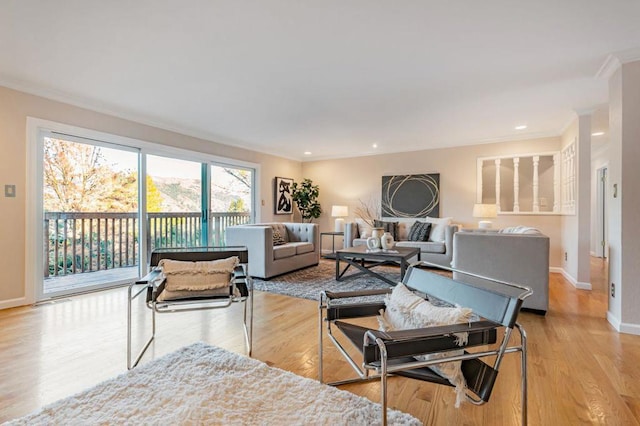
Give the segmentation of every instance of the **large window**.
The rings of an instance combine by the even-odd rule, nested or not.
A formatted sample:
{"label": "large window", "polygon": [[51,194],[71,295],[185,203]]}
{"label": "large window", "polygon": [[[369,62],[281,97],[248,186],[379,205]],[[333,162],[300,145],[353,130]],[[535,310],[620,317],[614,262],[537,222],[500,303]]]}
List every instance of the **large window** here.
{"label": "large window", "polygon": [[164,247],[189,247],[211,245],[224,245],[224,234],[228,226],[254,221],[256,210],[256,180],[257,166],[202,154],[29,118],[29,131],[34,147],[29,154],[30,173],[37,177],[30,185],[34,209],[30,216],[28,232],[33,238],[34,249],[27,262],[33,266],[31,273],[35,299],[39,300],[127,283],[146,272],[146,263],[151,250]]}
{"label": "large window", "polygon": [[148,221],[148,237],[150,241],[150,249],[162,247],[191,247],[203,245],[203,223],[202,192],[203,188],[201,172],[202,168],[201,164],[197,162],[151,155],[147,155],[146,160],[147,215]]}
{"label": "large window", "polygon": [[49,297],[94,289],[106,282],[116,282],[133,279],[139,276],[138,218],[139,214],[138,174],[138,151],[101,143],[97,143],[68,135],[43,134],[42,191],[44,242],[44,284],[41,290],[41,297]]}
{"label": "large window", "polygon": [[210,217],[212,231],[210,239],[213,245],[220,245],[224,243],[226,227],[230,226],[252,222],[254,175],[253,169],[214,164],[210,166],[211,188],[210,195],[211,202]]}

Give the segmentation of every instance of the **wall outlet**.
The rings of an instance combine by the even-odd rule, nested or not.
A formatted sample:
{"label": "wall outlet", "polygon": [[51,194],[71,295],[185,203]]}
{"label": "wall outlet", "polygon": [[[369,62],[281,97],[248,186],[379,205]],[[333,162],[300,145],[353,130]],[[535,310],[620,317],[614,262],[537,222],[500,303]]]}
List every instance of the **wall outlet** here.
{"label": "wall outlet", "polygon": [[611,287],[610,291],[612,299],[613,298],[615,298],[615,283],[612,282],[610,287]]}

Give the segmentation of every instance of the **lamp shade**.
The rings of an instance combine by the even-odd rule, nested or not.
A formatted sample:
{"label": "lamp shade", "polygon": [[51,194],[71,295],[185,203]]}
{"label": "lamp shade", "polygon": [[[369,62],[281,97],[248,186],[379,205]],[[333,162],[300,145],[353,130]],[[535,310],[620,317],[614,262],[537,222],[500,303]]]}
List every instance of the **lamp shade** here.
{"label": "lamp shade", "polygon": [[497,204],[475,204],[473,210],[473,217],[480,218],[493,218],[497,217]]}
{"label": "lamp shade", "polygon": [[344,217],[348,216],[348,208],[347,206],[333,205],[332,207],[331,216],[334,217]]}

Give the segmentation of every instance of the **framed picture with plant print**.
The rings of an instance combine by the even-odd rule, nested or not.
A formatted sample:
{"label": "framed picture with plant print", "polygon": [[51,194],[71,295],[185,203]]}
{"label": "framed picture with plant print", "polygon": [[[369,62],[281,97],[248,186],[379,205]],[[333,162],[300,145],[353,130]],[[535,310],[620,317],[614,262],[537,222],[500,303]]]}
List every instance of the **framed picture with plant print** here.
{"label": "framed picture with plant print", "polygon": [[293,212],[293,203],[292,194],[293,178],[275,177],[275,182],[274,193],[275,197],[274,204],[275,214],[279,215],[292,214]]}

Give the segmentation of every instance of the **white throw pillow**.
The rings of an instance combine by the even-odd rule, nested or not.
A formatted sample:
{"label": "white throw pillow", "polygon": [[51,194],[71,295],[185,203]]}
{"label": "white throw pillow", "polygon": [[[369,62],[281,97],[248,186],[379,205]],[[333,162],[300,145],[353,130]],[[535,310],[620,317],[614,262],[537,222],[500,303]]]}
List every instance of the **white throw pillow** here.
{"label": "white throw pillow", "polygon": [[427,217],[425,221],[432,224],[429,239],[431,241],[440,242],[444,242],[445,240],[446,229],[448,225],[450,225],[452,221],[452,217],[439,218],[435,218]]}
{"label": "white throw pillow", "polygon": [[367,238],[372,236],[372,226],[367,223],[362,219],[361,218],[357,218],[356,217],[355,222],[357,224],[358,230],[359,238]]}
{"label": "white throw pillow", "polygon": [[[436,306],[411,291],[403,283],[398,283],[390,295],[387,295],[385,300],[386,310],[380,312],[378,320],[381,331],[390,331],[411,329],[442,325],[448,325],[468,322],[473,314],[471,309],[457,306],[453,307],[446,307]],[[448,379],[456,388],[456,408],[462,402],[465,394],[466,382],[462,373],[460,361],[430,365],[432,369]],[[464,351],[460,350],[419,356],[415,358],[422,360],[428,360],[441,358],[462,353]],[[456,333],[458,343],[462,345],[467,341],[468,333]]]}
{"label": "white throw pillow", "polygon": [[523,234],[524,234],[538,235],[542,233],[538,229],[533,227],[525,226],[519,225],[521,226],[510,227],[504,228],[498,231],[500,233]]}

